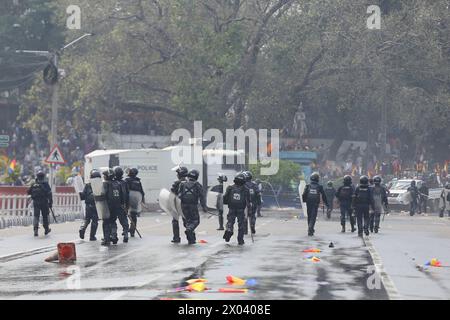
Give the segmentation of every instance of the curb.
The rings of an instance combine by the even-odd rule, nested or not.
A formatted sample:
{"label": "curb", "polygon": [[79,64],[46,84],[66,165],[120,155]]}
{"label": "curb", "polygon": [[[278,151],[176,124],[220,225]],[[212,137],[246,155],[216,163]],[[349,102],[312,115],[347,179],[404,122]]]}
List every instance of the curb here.
{"label": "curb", "polygon": [[[0,229],[3,229],[16,226],[29,226],[33,224],[33,216],[2,216],[0,219]],[[62,223],[67,222],[74,221],[78,219],[83,219],[84,217],[83,213],[62,213],[57,217],[58,223]],[[49,216],[50,224],[55,224],[55,223],[51,214]],[[42,224],[42,217],[40,217],[40,221]]]}

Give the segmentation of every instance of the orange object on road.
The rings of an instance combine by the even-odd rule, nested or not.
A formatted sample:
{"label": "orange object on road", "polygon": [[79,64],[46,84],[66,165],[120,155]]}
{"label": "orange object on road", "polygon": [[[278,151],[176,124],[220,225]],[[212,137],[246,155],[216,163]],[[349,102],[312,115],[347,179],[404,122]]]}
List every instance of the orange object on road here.
{"label": "orange object on road", "polygon": [[226,277],[227,281],[228,284],[239,285],[245,285],[246,281],[243,279],[230,275]]}
{"label": "orange object on road", "polygon": [[200,245],[201,244],[204,244],[209,243],[205,240],[199,240]]}
{"label": "orange object on road", "polygon": [[304,253],[320,253],[321,251],[321,250],[316,248],[313,248],[309,249],[303,250]]}
{"label": "orange object on road", "polygon": [[217,291],[223,293],[248,293],[248,289],[242,289],[226,288],[221,288]]}
{"label": "orange object on road", "polygon": [[57,247],[58,253],[58,258],[60,263],[71,263],[75,261],[76,261],[76,255],[75,244],[73,243],[58,243]]}
{"label": "orange object on road", "polygon": [[203,283],[201,282],[205,283],[208,281],[205,279],[199,278],[201,279],[190,279],[186,281],[188,284],[199,283]]}

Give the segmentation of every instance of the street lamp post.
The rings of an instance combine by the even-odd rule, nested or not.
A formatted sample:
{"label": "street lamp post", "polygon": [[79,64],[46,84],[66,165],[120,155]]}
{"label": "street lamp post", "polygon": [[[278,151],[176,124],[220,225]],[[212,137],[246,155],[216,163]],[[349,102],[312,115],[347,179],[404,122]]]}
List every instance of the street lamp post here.
{"label": "street lamp post", "polygon": [[[51,82],[52,94],[51,117],[51,126],[50,147],[50,151],[58,142],[57,137],[58,111],[59,87],[58,76],[55,80],[52,84]],[[87,33],[67,44],[60,49],[56,52],[44,51],[22,50],[16,50],[16,53],[28,53],[47,57],[51,61],[58,74],[59,58],[60,54],[66,49],[73,45],[84,38],[94,34]],[[53,192],[55,192],[56,185],[56,181],[55,176],[53,165],[50,165],[50,182]]]}

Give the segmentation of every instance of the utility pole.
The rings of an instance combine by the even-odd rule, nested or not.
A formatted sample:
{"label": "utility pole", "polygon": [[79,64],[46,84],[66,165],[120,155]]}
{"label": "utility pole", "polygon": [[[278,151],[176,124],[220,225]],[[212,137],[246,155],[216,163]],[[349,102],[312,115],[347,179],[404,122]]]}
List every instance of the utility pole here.
{"label": "utility pole", "polygon": [[[50,151],[58,142],[57,136],[58,120],[58,114],[59,92],[59,83],[58,79],[59,71],[58,69],[59,65],[59,58],[63,51],[77,42],[88,36],[93,36],[93,33],[87,33],[69,43],[56,52],[44,51],[22,50],[16,50],[16,53],[28,53],[47,57],[50,62],[50,66],[54,69],[56,73],[50,83],[46,82],[51,86],[52,94],[51,117],[51,135],[49,140],[50,144]],[[53,192],[57,191],[56,190],[56,178],[54,170],[54,165],[50,164],[49,181]]]}

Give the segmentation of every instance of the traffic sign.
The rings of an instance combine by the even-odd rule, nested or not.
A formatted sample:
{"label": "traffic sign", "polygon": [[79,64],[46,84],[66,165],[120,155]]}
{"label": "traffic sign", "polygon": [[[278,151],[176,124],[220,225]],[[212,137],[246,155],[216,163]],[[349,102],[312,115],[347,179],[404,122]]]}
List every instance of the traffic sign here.
{"label": "traffic sign", "polygon": [[51,164],[65,164],[66,162],[58,146],[59,145],[55,145],[51,151],[49,155],[45,160],[46,163]]}

